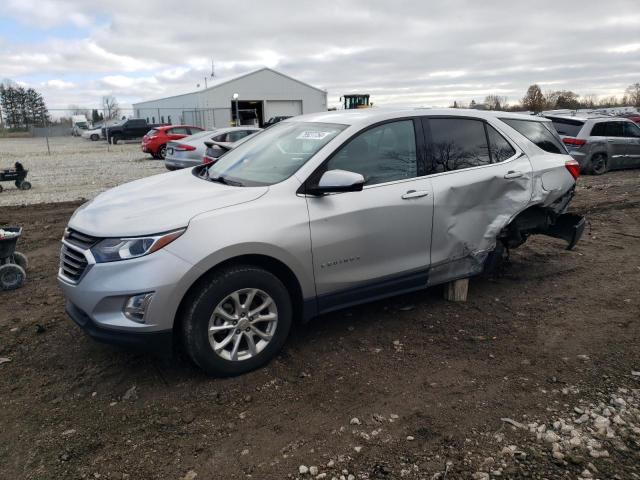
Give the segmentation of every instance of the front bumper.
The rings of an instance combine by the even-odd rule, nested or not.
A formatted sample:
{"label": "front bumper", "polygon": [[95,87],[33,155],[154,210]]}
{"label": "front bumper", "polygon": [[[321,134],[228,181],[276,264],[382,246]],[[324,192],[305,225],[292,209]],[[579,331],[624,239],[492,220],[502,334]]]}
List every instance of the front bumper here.
{"label": "front bumper", "polygon": [[[89,251],[80,252],[87,258],[89,264],[80,279],[75,283],[64,276],[63,272],[59,271],[58,280],[68,305],[67,313],[91,336],[98,340],[132,346],[137,343],[145,343],[147,339],[164,339],[159,341],[153,340],[151,344],[169,342],[165,339],[172,331],[176,313],[184,293],[179,286],[181,281],[193,273],[191,265],[163,248],[149,255],[134,259],[107,263],[95,263]],[[126,317],[123,312],[124,305],[130,296],[154,292],[153,298],[146,311],[143,324]],[[139,337],[140,341],[132,341],[133,337]]]}
{"label": "front bumper", "polygon": [[173,351],[173,334],[172,330],[143,333],[133,333],[124,331],[110,330],[101,327],[84,312],[71,302],[67,300],[66,307],[66,314],[93,339],[100,342],[125,348],[152,352],[164,355],[170,355]]}

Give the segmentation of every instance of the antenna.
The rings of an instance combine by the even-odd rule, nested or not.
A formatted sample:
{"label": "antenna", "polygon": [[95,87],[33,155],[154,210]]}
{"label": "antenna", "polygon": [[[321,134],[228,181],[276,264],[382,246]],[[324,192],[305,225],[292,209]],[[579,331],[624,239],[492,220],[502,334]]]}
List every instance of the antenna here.
{"label": "antenna", "polygon": [[212,57],[211,70],[211,78],[215,78],[215,66],[213,58]]}

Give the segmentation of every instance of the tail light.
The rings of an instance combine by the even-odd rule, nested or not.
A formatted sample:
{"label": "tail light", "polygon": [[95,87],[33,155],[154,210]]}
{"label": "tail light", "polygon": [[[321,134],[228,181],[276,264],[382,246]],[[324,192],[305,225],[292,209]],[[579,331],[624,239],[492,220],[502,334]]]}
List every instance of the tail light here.
{"label": "tail light", "polygon": [[586,144],[586,140],[582,139],[574,138],[570,137],[566,137],[562,139],[562,140],[565,145],[569,145],[578,147]]}
{"label": "tail light", "polygon": [[203,155],[202,162],[204,164],[208,164],[213,163],[214,159],[211,158],[205,155],[204,157]]}
{"label": "tail light", "polygon": [[179,144],[173,147],[175,151],[192,151],[196,149],[196,147],[189,145],[181,144]]}
{"label": "tail light", "polygon": [[580,164],[575,160],[576,159],[566,160],[565,165],[566,169],[567,169],[574,179],[575,180],[577,180],[580,175]]}

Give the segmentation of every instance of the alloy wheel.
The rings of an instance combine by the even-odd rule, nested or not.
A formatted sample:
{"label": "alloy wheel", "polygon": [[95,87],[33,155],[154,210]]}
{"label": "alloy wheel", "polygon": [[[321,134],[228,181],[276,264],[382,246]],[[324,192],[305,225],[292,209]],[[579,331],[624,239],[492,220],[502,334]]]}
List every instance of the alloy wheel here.
{"label": "alloy wheel", "polygon": [[243,361],[254,357],[264,350],[273,338],[278,322],[278,313],[276,304],[272,297],[262,290],[253,288],[248,288],[235,291],[223,299],[215,308],[209,320],[208,331],[209,342],[215,354],[228,361]]}

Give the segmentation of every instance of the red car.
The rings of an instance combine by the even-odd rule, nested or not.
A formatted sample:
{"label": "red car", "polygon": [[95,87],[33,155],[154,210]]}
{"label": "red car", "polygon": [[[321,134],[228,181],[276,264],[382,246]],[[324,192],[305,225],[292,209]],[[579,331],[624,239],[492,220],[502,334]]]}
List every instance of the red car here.
{"label": "red car", "polygon": [[177,140],[202,131],[202,128],[188,125],[170,125],[153,128],[142,139],[141,147],[143,152],[148,153],[154,158],[159,159],[164,159],[166,154],[166,144],[170,141]]}

